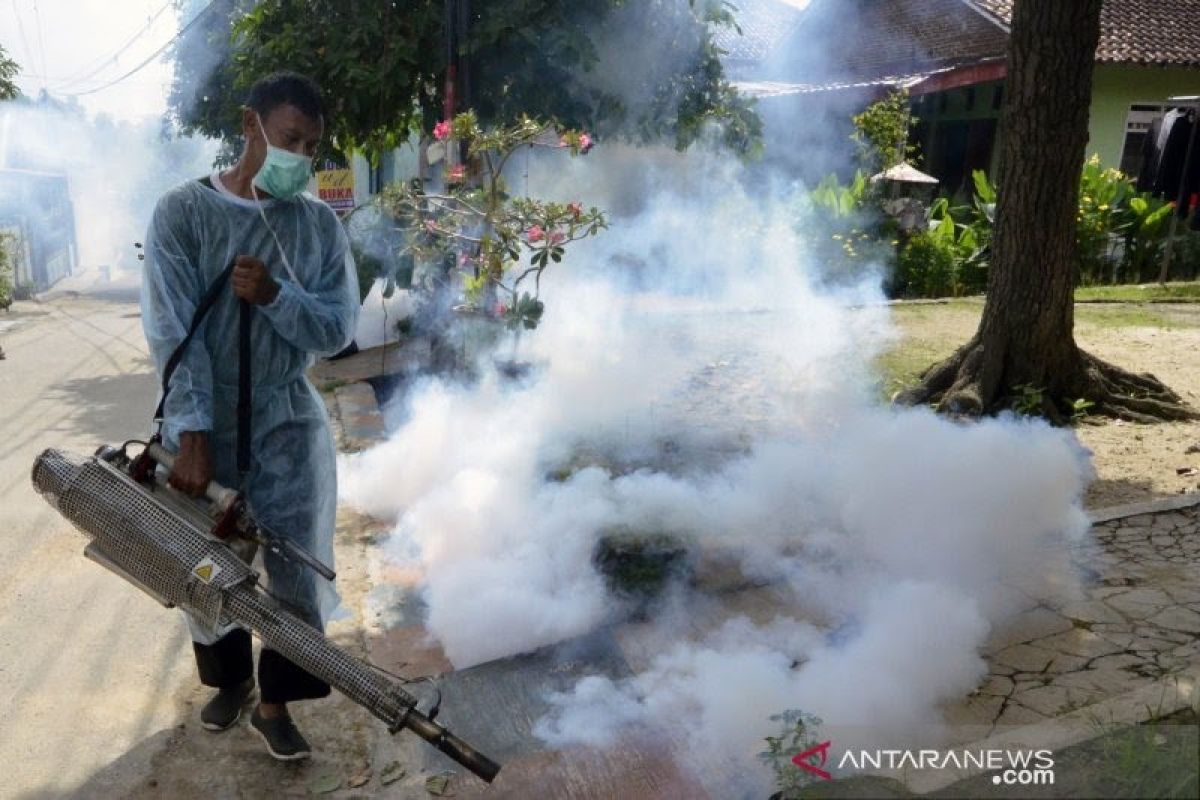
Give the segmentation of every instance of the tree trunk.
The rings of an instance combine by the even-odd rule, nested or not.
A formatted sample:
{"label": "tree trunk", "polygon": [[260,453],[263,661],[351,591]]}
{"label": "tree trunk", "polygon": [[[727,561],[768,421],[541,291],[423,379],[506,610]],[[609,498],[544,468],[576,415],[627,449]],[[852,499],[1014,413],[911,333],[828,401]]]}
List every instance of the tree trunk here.
{"label": "tree trunk", "polygon": [[918,387],[899,396],[898,403],[933,403],[948,413],[973,416],[989,413],[1040,397],[1041,412],[1057,422],[1070,417],[1072,401],[1083,397],[1095,403],[1095,411],[1144,421],[1152,417],[1188,418],[1195,414],[1153,376],[1134,376],[1079,351],[1073,337],[1073,290],[1079,257],[1076,234],[1079,186],[1087,139],[1094,57],[1099,37],[1102,0],[1016,0],[1008,50],[1008,74],[1001,120],[1001,173],[987,297],[979,329],[973,338],[949,359],[928,369]]}

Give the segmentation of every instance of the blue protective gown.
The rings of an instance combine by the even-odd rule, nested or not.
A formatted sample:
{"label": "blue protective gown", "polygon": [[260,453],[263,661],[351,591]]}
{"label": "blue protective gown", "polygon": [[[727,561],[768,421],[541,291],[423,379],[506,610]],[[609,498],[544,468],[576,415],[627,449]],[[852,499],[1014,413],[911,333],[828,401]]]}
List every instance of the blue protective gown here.
{"label": "blue protective gown", "polygon": [[[215,480],[244,490],[254,517],[280,535],[288,536],[332,567],[336,503],[335,449],[324,404],[304,373],[316,356],[336,353],[352,340],[359,308],[357,279],[345,232],[330,207],[309,195],[263,201],[262,209],[287,255],[295,280],[287,273],[274,238],[260,215],[258,203],[229,194],[214,180],[215,189],[193,180],[169,192],[157,203],[147,235],[141,300],[143,327],[160,376],[168,358],[184,337],[205,290],[239,254],[263,260],[281,286],[274,302],[256,307],[252,331],[252,461],[243,482],[236,466],[236,412],[238,373],[238,302],[230,287],[223,291],[174,372],[164,413],[163,442],[174,451],[183,431],[208,431]],[[319,628],[337,601],[331,585],[307,568],[266,554],[264,561],[271,592]],[[217,640],[225,631],[208,631],[189,619],[193,637],[204,644]]]}

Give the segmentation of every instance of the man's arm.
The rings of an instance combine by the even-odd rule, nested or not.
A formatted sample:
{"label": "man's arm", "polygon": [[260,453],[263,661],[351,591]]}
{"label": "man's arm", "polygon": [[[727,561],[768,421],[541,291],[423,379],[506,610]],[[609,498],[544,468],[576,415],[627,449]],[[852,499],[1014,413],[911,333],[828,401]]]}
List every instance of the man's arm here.
{"label": "man's arm", "polygon": [[[319,355],[330,355],[343,349],[353,339],[360,305],[356,271],[344,230],[331,212],[332,238],[325,251],[318,279],[311,286],[302,287],[287,278],[274,282],[278,288],[273,298],[258,307],[278,334],[298,349]],[[270,287],[263,289],[262,299],[268,299]]]}
{"label": "man's arm", "polygon": [[[198,263],[199,249],[189,229],[190,223],[186,209],[178,196],[172,193],[160,201],[154,212],[146,240],[144,270],[141,291],[141,304],[143,329],[160,377],[168,359],[185,337],[204,289]],[[211,466],[208,448],[208,432],[212,427],[212,370],[203,335],[198,333],[191,341],[172,376],[171,387],[163,412],[164,433],[179,440],[180,451],[170,478],[171,485],[192,495],[201,495],[211,476]]]}

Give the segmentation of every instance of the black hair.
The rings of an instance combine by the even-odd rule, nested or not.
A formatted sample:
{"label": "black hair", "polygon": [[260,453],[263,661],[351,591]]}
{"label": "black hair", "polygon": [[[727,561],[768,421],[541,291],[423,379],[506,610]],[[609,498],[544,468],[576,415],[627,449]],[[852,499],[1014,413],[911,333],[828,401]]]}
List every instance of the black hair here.
{"label": "black hair", "polygon": [[264,119],[276,108],[285,104],[292,104],[306,116],[315,121],[322,121],[325,116],[325,106],[320,88],[312,79],[294,72],[281,71],[273,73],[257,81],[252,87],[247,98],[246,105],[255,111]]}

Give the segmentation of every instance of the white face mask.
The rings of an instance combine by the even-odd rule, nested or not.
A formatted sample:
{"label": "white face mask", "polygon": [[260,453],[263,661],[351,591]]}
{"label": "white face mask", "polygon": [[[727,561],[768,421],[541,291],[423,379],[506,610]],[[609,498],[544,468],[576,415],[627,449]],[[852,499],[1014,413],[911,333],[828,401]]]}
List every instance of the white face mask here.
{"label": "white face mask", "polygon": [[312,173],[312,158],[271,145],[260,116],[256,113],[256,118],[267,149],[266,155],[263,165],[253,179],[252,183],[277,198],[289,199],[304,191]]}
{"label": "white face mask", "polygon": [[[262,204],[257,195],[256,186],[262,188],[276,197],[282,199],[293,197],[300,193],[307,184],[311,168],[311,159],[301,156],[271,145],[263,127],[261,117],[255,114],[267,148],[267,159],[251,183],[251,192],[258,204],[259,214],[275,242],[281,259],[288,274],[294,283],[301,285],[281,241],[267,218]],[[285,166],[277,170],[266,169],[272,162],[272,152],[282,154],[293,159],[291,167]],[[300,174],[303,174],[303,184],[289,194],[283,194],[284,190],[295,188],[291,184],[298,183]],[[271,175],[290,175],[291,179],[280,178],[281,184],[276,187]],[[275,164],[285,163],[281,156],[275,155]],[[303,173],[301,173],[296,159],[303,162]],[[263,175],[268,176],[262,181]]]}

